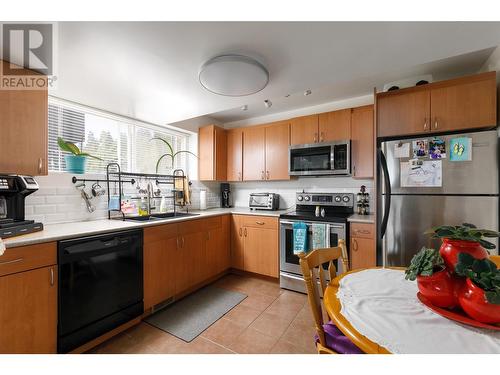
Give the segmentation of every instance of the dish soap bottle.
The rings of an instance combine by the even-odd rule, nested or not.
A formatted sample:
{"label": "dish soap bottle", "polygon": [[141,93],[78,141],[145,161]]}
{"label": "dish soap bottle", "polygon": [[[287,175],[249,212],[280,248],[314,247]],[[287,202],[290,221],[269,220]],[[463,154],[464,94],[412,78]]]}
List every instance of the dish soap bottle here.
{"label": "dish soap bottle", "polygon": [[165,196],[163,195],[161,199],[160,206],[160,212],[162,213],[166,213],[167,211],[167,202]]}

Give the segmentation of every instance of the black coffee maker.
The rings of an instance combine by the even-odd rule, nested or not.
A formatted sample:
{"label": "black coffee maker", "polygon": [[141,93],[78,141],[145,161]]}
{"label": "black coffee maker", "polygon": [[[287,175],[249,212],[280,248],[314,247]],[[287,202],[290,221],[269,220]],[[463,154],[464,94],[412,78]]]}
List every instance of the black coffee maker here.
{"label": "black coffee maker", "polygon": [[25,198],[39,189],[38,185],[34,178],[30,176],[8,175],[0,175],[0,238],[6,238],[43,230],[43,224],[34,222],[33,220],[25,220]]}
{"label": "black coffee maker", "polygon": [[228,208],[232,207],[232,199],[230,189],[230,184],[228,183],[221,183],[221,207],[224,208]]}

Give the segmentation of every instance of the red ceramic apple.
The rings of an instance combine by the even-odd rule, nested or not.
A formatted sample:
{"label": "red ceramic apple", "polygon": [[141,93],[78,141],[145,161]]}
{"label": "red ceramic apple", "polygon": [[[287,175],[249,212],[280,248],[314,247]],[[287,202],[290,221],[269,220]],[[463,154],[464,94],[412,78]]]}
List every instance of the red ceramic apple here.
{"label": "red ceramic apple", "polygon": [[465,284],[460,293],[458,300],[461,307],[465,312],[468,315],[472,318],[480,322],[494,324],[500,323],[500,304],[495,304],[488,302],[485,295],[485,291],[479,287],[471,280],[467,279]]}

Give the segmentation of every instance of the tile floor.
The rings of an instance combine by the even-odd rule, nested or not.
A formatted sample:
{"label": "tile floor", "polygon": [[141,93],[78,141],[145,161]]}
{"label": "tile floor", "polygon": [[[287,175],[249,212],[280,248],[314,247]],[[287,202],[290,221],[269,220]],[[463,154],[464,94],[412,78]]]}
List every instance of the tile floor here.
{"label": "tile floor", "polygon": [[313,338],[315,332],[313,319],[305,295],[280,289],[278,283],[245,276],[227,275],[214,283],[216,286],[245,293],[249,296],[195,339],[189,343],[145,323],[135,326],[93,349],[88,353],[97,354],[112,354],[117,353],[136,354],[232,354],[236,353],[261,354],[269,353],[282,354],[316,354]]}

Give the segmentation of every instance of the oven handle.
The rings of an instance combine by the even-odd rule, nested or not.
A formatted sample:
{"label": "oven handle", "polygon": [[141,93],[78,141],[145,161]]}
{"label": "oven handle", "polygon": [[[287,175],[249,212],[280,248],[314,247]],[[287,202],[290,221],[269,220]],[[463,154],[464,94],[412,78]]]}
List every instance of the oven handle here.
{"label": "oven handle", "polygon": [[329,222],[320,222],[302,221],[292,221],[280,220],[280,224],[291,225],[292,225],[297,222],[303,222],[307,225],[309,226],[315,223],[328,225],[331,228],[343,229],[344,227],[344,225],[338,224],[333,224]]}

